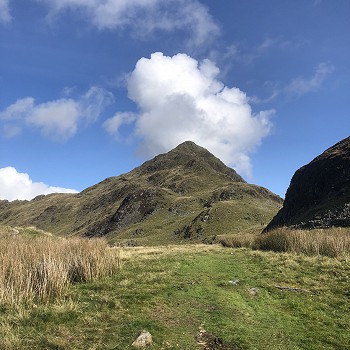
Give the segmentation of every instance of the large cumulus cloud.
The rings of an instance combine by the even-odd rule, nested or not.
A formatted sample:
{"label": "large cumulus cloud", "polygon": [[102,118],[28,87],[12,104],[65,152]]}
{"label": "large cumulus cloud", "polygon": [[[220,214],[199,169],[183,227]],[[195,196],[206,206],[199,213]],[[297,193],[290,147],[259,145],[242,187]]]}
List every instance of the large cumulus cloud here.
{"label": "large cumulus cloud", "polygon": [[117,135],[121,126],[126,123],[134,125],[134,134],[142,139],[142,151],[150,156],[158,153],[167,151],[184,141],[191,140],[207,148],[226,163],[234,167],[243,174],[251,177],[251,164],[249,155],[269,133],[271,128],[270,116],[275,112],[269,110],[254,114],[249,104],[246,94],[236,87],[227,87],[217,79],[219,70],[213,62],[206,60],[199,62],[185,54],[178,54],[172,57],[166,56],[159,52],[153,54],[148,58],[142,58],[138,61],[134,70],[129,76],[127,82],[129,98],[137,104],[140,110],[139,114],[118,113],[104,124],[108,132]]}

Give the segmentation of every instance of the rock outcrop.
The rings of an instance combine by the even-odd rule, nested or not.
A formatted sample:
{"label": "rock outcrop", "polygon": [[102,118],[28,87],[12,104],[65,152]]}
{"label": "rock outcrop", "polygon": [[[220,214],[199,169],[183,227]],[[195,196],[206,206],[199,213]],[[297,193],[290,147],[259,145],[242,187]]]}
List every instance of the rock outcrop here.
{"label": "rock outcrop", "polygon": [[339,227],[350,226],[350,136],[328,149],[309,163],[298,170],[293,176],[289,187],[287,191],[283,207],[273,219],[264,231],[268,231],[276,227],[285,226],[293,226],[299,228],[325,228],[333,226]]}

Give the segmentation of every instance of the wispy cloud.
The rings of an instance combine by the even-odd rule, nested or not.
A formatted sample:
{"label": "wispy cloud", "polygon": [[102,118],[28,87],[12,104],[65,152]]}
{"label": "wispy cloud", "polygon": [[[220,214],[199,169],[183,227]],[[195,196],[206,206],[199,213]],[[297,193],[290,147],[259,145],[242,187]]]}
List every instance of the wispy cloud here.
{"label": "wispy cloud", "polygon": [[126,125],[134,123],[137,119],[137,114],[128,112],[117,112],[113,117],[106,120],[103,124],[103,126],[107,132],[118,140],[124,140],[124,139],[120,133],[120,128],[124,125]]}
{"label": "wispy cloud", "polygon": [[256,96],[249,97],[249,102],[253,104],[265,104],[269,103],[273,101],[280,95],[280,91],[277,89],[273,89],[270,94],[266,97],[263,98]]}
{"label": "wispy cloud", "polygon": [[273,101],[277,98],[281,96],[290,97],[296,98],[310,93],[315,92],[321,88],[324,84],[327,78],[334,72],[335,68],[331,63],[324,62],[317,65],[312,76],[307,78],[301,76],[292,79],[289,83],[285,84],[281,82],[276,82],[266,81],[264,84],[266,91],[270,91],[268,97],[262,98],[257,96],[253,96],[249,98],[250,103],[259,104],[269,103]]}
{"label": "wispy cloud", "polygon": [[280,38],[276,38],[268,37],[269,36],[265,37],[263,41],[257,46],[256,50],[257,54],[261,54],[267,51],[271,48],[277,46],[281,46],[283,42],[283,46],[285,45],[285,41],[284,43]]}
{"label": "wispy cloud", "polygon": [[289,83],[285,89],[288,94],[299,96],[318,90],[323,84],[325,80],[328,76],[334,72],[335,68],[332,64],[326,62],[322,62],[316,67],[314,75],[310,78],[298,77],[294,79]]}
{"label": "wispy cloud", "polygon": [[77,193],[77,190],[58,187],[50,186],[44,183],[40,182],[33,182],[30,177],[27,173],[22,173],[18,172],[15,168],[11,167],[7,167],[3,168],[0,168],[0,199],[4,200],[5,199],[10,201],[18,199],[19,200],[30,200],[38,195],[54,193]]}
{"label": "wispy cloud", "polygon": [[13,124],[7,123],[5,122],[2,127],[2,135],[6,138],[12,138],[22,133],[22,129],[20,126]]}
{"label": "wispy cloud", "polygon": [[29,126],[37,128],[47,137],[55,141],[65,141],[75,135],[77,131],[79,123],[83,123],[88,124],[96,121],[106,106],[113,102],[113,96],[110,92],[98,87],[92,87],[82,96],[78,99],[64,98],[43,103],[36,103],[33,97],[29,97],[20,99],[0,112],[0,118],[3,122],[3,132],[5,136],[10,137],[16,136],[24,128]]}
{"label": "wispy cloud", "polygon": [[137,115],[119,114],[105,122],[105,126],[109,133],[118,135],[119,129],[125,123],[133,123],[135,136],[142,139],[142,151],[149,156],[167,151],[184,141],[191,140],[207,148],[223,160],[247,176],[251,176],[250,154],[270,132],[271,124],[270,118],[274,111],[263,111],[253,114],[245,93],[234,87],[227,87],[217,79],[219,70],[213,62],[206,60],[199,62],[185,54],[178,54],[172,57],[165,56],[160,52],[151,54],[151,58],[143,58],[138,61],[134,70],[130,75],[128,81],[128,90],[129,96],[138,106],[141,112]]}
{"label": "wispy cloud", "polygon": [[219,32],[219,28],[209,13],[207,8],[197,0],[130,0],[126,1],[114,0],[104,0],[106,1],[94,0],[85,1],[79,0],[35,0],[46,5],[49,9],[49,18],[56,18],[67,10],[73,10],[77,15],[82,16],[100,30],[120,30],[127,29],[139,37],[147,38],[158,30],[169,32],[176,30],[185,31],[191,34],[189,40],[192,45],[198,46],[215,37]]}
{"label": "wispy cloud", "polygon": [[268,54],[271,50],[298,47],[301,43],[294,43],[281,37],[277,37],[265,36],[261,42],[255,45],[247,44],[243,42],[237,43],[232,44],[226,47],[226,49],[223,53],[217,52],[212,52],[212,56],[215,60],[220,58],[225,61],[234,61],[239,63],[248,65],[254,63],[258,59]]}
{"label": "wispy cloud", "polygon": [[10,13],[9,0],[0,0],[0,23],[6,23],[10,22],[12,18]]}
{"label": "wispy cloud", "polygon": [[9,121],[23,120],[28,114],[28,111],[32,110],[32,109],[34,105],[34,99],[30,97],[26,97],[19,100],[7,107],[4,111],[0,111],[0,120]]}

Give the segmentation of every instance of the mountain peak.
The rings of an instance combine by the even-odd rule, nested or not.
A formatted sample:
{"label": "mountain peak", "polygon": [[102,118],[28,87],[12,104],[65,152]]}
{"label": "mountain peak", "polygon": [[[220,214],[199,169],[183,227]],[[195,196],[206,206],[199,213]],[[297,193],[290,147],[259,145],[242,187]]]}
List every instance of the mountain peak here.
{"label": "mountain peak", "polygon": [[139,172],[148,174],[160,171],[170,171],[175,168],[179,169],[180,168],[186,172],[191,172],[198,175],[204,175],[209,177],[218,176],[234,182],[245,182],[241,176],[237,174],[235,170],[225,165],[221,160],[216,157],[206,149],[191,141],[187,141],[182,143],[167,153],[161,154],[146,162],[137,169]]}
{"label": "mountain peak", "polygon": [[58,234],[84,235],[88,237],[97,236],[107,236],[109,241],[127,245],[152,244],[164,244],[181,242],[185,239],[210,243],[214,241],[216,235],[260,228],[262,223],[270,220],[280,206],[282,200],[266,189],[246,183],[234,170],[228,167],[206,149],[189,141],[181,144],[169,152],[158,156],[126,174],[108,178],[98,184],[92,186],[77,194],[70,195],[64,194],[39,197],[34,200],[20,203],[0,201],[0,224],[17,226],[34,226]]}
{"label": "mountain peak", "polygon": [[195,142],[189,140],[180,144],[172,150],[177,150],[181,151],[184,150],[197,152],[201,150],[205,150],[206,149],[196,144]]}

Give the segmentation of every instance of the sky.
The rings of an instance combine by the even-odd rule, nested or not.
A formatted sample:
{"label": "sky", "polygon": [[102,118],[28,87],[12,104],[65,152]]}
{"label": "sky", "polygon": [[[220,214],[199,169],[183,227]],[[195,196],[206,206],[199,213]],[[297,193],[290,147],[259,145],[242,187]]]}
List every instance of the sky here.
{"label": "sky", "polygon": [[350,4],[347,0],[44,0],[0,0],[0,200],[31,199],[40,194],[80,191],[103,180],[129,171],[156,155],[170,150],[188,139],[206,148],[245,178],[247,182],[263,186],[283,197],[294,172],[335,143],[350,135]]}

